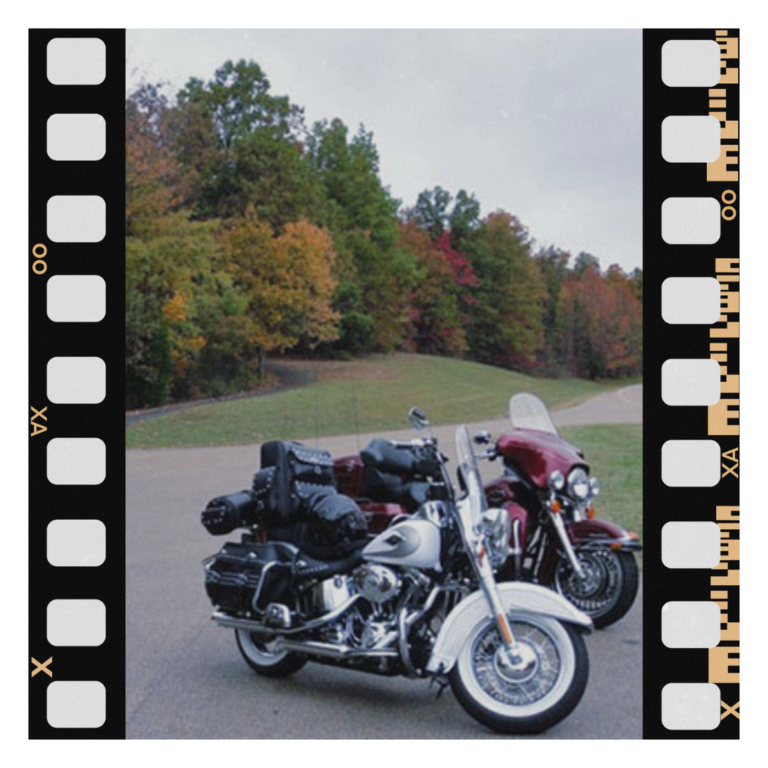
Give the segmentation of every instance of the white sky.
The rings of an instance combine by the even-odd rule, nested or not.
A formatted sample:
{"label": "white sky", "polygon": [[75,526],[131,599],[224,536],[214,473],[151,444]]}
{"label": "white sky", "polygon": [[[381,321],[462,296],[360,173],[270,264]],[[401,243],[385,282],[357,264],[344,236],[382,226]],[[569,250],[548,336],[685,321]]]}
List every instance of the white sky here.
{"label": "white sky", "polygon": [[642,124],[642,43],[640,30],[471,30],[129,30],[127,42],[128,88],[142,80],[169,82],[173,93],[193,75],[207,80],[226,59],[255,59],[265,71],[276,94],[285,94],[306,110],[307,123],[338,116],[354,131],[361,122],[372,132],[380,153],[382,179],[396,197],[411,206],[421,190],[439,185],[455,194],[461,187],[477,195],[484,214],[501,207],[519,217],[540,245],[556,244],[575,253],[585,250],[599,257],[603,268],[614,262],[629,270],[641,264]]}

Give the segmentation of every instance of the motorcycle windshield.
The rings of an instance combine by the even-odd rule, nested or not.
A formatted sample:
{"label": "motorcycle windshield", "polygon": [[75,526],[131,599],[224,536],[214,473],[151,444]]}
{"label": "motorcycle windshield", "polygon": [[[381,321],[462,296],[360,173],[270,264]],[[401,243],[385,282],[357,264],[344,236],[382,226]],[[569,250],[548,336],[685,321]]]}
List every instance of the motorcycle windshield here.
{"label": "motorcycle windshield", "polygon": [[486,497],[482,480],[472,446],[472,441],[467,427],[463,426],[456,429],[455,438],[460,483],[466,491],[466,504],[461,504],[462,516],[467,516],[463,521],[466,530],[471,530],[480,523],[483,511],[487,508]]}
{"label": "motorcycle windshield", "polygon": [[510,418],[514,428],[531,429],[558,435],[557,430],[544,403],[536,396],[530,393],[520,393],[510,397],[509,410]]}

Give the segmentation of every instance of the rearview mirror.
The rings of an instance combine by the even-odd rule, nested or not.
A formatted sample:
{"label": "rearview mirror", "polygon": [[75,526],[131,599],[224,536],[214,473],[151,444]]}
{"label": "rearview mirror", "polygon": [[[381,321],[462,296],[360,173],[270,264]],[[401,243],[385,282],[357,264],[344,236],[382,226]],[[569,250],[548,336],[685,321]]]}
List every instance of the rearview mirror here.
{"label": "rearview mirror", "polygon": [[483,430],[476,432],[473,436],[473,442],[477,445],[487,445],[491,443],[492,439],[491,432]]}
{"label": "rearview mirror", "polygon": [[416,429],[423,429],[429,427],[430,423],[428,419],[421,409],[415,406],[409,410],[408,414],[411,425]]}

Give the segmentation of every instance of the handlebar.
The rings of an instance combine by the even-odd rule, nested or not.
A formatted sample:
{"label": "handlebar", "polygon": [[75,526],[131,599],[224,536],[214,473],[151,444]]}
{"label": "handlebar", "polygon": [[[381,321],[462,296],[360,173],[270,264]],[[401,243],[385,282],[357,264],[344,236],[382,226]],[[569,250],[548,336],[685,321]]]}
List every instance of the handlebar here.
{"label": "handlebar", "polygon": [[429,436],[431,437],[417,438],[407,441],[401,441],[391,440],[390,442],[396,449],[409,450],[414,448],[427,447],[431,447],[437,444],[436,438]]}

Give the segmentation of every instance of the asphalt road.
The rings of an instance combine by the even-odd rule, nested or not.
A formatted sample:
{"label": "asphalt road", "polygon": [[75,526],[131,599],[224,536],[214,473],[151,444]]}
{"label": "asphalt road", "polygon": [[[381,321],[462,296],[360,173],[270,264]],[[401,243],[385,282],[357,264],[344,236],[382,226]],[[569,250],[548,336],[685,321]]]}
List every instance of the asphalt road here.
{"label": "asphalt road", "polygon": [[[438,701],[426,682],[374,676],[311,663],[289,680],[271,680],[254,675],[239,656],[232,632],[210,622],[210,605],[204,592],[201,559],[217,550],[227,537],[210,537],[199,523],[199,511],[210,497],[247,487],[258,464],[258,446],[141,450],[127,452],[127,734],[129,738],[473,738],[497,737],[467,716],[447,689]],[[622,622],[588,637],[591,671],[587,692],[573,715],[546,733],[546,738],[640,738],[642,734],[642,586],[636,604]],[[629,387],[555,414],[557,423],[641,422],[641,387]],[[319,441],[336,455],[357,450],[358,437],[350,436]],[[452,452],[452,429],[444,427],[435,430],[443,445]],[[471,426],[491,428],[495,435],[504,425],[503,421]],[[369,436],[359,436],[361,446]]]}

